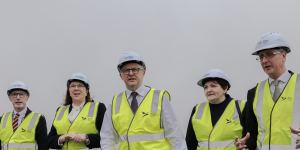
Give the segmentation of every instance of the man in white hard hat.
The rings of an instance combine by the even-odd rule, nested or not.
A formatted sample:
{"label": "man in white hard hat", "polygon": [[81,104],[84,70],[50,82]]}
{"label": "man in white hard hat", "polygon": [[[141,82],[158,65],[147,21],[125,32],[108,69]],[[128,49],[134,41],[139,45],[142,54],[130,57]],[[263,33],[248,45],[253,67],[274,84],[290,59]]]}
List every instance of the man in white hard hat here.
{"label": "man in white hard hat", "polygon": [[179,128],[172,108],[169,101],[170,99],[169,93],[165,90],[159,90],[143,85],[143,80],[146,70],[146,66],[142,57],[138,54],[134,52],[124,52],[121,56],[117,67],[121,78],[125,82],[126,90],[114,96],[112,104],[105,113],[104,121],[100,135],[101,135],[101,148],[104,150],[114,150],[118,145],[118,150],[159,150],[182,150],[187,149],[185,144],[184,137]]}
{"label": "man in white hard hat", "polygon": [[243,122],[244,126],[244,134],[251,133],[249,138],[249,134],[236,142],[238,149],[245,149],[246,145],[249,149],[272,150],[282,150],[284,149],[289,150],[299,148],[300,146],[297,139],[297,134],[299,134],[300,116],[299,118],[300,110],[299,108],[300,104],[300,82],[296,73],[286,69],[285,63],[287,58],[287,54],[291,51],[289,45],[279,33],[272,32],[264,34],[258,42],[255,50],[251,55],[258,55],[257,59],[260,63],[263,70],[268,76],[268,78],[260,82],[252,89],[248,90],[247,101],[243,114],[244,116]]}
{"label": "man in white hard hat", "polygon": [[6,149],[25,149],[25,148],[34,150],[35,149],[43,150],[48,149],[47,142],[47,129],[45,117],[39,113],[32,112],[27,106],[27,102],[30,95],[29,90],[27,85],[20,81],[14,81],[9,87],[7,91],[8,96],[13,106],[13,111],[11,112],[4,113],[0,119],[1,121],[0,131],[0,135],[1,149],[5,150]]}

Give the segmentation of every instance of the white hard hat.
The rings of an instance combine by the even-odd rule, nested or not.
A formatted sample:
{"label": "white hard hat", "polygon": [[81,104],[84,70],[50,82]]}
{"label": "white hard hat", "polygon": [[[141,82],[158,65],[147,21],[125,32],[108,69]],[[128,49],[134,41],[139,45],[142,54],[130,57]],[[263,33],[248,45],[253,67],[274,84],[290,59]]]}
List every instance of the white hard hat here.
{"label": "white hard hat", "polygon": [[90,83],[89,85],[89,81],[86,75],[82,73],[74,73],[68,80],[67,84],[69,85],[71,81],[72,82],[74,80],[78,80],[84,82],[89,88]]}
{"label": "white hard hat", "polygon": [[20,81],[15,81],[11,83],[8,88],[7,92],[8,96],[12,91],[17,90],[22,90],[26,92],[27,92],[28,96],[29,94],[29,88],[28,87],[24,82]]}
{"label": "white hard hat", "polygon": [[138,53],[130,51],[126,51],[122,53],[119,59],[118,64],[118,70],[120,70],[123,65],[127,62],[135,62],[141,64],[145,69],[145,64],[143,59],[142,56],[141,57]]}
{"label": "white hard hat", "polygon": [[269,32],[264,34],[263,34],[260,39],[257,43],[256,45],[255,52],[252,53],[252,55],[258,55],[258,52],[262,51],[262,50],[274,48],[280,47],[284,47],[287,53],[291,52],[290,51],[290,47],[286,41],[281,35],[280,33],[274,32]]}
{"label": "white hard hat", "polygon": [[228,82],[230,88],[231,82],[229,78],[222,70],[218,69],[211,69],[213,70],[209,70],[208,73],[205,74],[197,83],[198,85],[202,87],[204,86],[203,84],[203,80],[210,78],[217,78],[222,79]]}

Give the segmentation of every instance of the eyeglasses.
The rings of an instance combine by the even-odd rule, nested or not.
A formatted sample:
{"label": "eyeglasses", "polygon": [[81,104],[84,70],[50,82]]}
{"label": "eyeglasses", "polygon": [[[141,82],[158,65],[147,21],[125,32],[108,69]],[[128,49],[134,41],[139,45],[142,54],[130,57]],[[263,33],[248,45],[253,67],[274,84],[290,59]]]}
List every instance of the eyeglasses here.
{"label": "eyeglasses", "polygon": [[145,69],[142,68],[130,68],[122,70],[121,69],[121,73],[127,75],[131,74],[130,73],[131,71],[133,75],[134,74],[140,73],[138,72]]}
{"label": "eyeglasses", "polygon": [[262,61],[263,59],[264,58],[269,59],[282,52],[278,50],[268,51],[270,50],[263,52],[259,53],[257,58],[255,59],[258,61]]}
{"label": "eyeglasses", "polygon": [[18,97],[19,96],[21,98],[25,97],[27,94],[28,93],[22,92],[13,92],[8,96],[10,96],[14,98]]}
{"label": "eyeglasses", "polygon": [[69,88],[75,89],[76,87],[79,88],[85,88],[85,85],[83,84],[78,83],[80,84],[72,84],[72,82],[69,86]]}

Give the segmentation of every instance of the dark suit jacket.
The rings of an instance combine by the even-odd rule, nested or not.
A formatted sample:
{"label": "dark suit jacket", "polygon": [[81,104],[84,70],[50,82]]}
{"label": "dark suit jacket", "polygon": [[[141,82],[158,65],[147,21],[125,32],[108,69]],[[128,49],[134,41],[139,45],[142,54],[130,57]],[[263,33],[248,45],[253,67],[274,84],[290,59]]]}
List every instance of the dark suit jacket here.
{"label": "dark suit jacket", "polygon": [[[47,127],[45,118],[42,114],[39,120],[36,128],[35,137],[36,142],[38,146],[38,150],[48,150],[47,139]],[[25,114],[25,117],[27,117],[29,113],[33,112],[28,108],[27,109],[27,110]],[[1,118],[0,116],[0,122],[1,120],[2,116]],[[1,145],[1,140],[0,143]],[[1,146],[0,148],[1,150]]]}

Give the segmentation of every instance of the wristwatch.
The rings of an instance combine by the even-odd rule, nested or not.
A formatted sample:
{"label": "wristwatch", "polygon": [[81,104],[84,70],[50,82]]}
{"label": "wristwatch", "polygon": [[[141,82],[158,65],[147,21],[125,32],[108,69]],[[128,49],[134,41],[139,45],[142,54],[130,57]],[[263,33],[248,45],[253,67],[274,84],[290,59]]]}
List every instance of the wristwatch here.
{"label": "wristwatch", "polygon": [[90,140],[89,139],[87,134],[85,138],[87,138],[85,140],[85,144],[88,145],[90,144]]}

